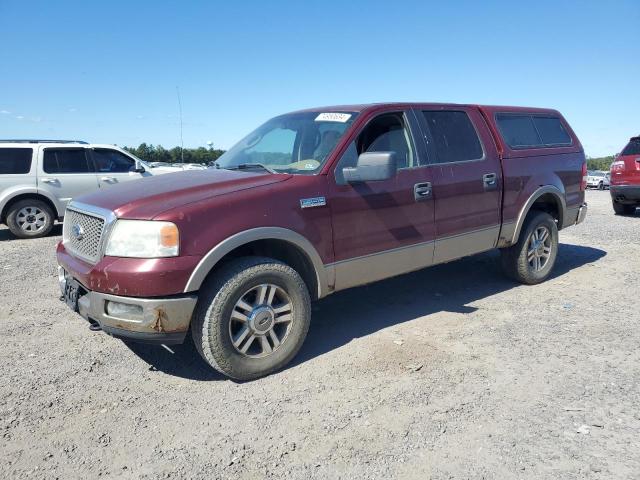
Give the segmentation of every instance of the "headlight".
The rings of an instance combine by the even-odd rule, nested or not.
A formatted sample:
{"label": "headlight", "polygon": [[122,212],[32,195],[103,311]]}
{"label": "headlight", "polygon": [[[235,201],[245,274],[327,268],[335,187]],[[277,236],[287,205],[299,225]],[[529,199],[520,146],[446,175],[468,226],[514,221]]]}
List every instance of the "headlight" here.
{"label": "headlight", "polygon": [[168,257],[177,256],[179,252],[179,234],[177,226],[170,222],[134,220],[117,220],[108,240],[104,255],[122,257],[147,258]]}

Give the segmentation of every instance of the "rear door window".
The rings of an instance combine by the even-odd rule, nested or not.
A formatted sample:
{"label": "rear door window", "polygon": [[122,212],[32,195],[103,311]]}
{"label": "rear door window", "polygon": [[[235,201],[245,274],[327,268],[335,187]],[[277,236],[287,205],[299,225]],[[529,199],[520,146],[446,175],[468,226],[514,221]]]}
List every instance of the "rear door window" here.
{"label": "rear door window", "polygon": [[0,148],[0,175],[11,174],[25,174],[30,172],[31,168],[33,149],[29,148]]}
{"label": "rear door window", "polygon": [[533,116],[532,119],[544,146],[552,146],[571,145],[572,141],[570,137],[562,125],[559,118],[555,117],[541,116]]}
{"label": "rear door window", "polygon": [[497,114],[496,119],[497,125],[504,140],[512,149],[541,148],[557,146],[567,146],[572,144],[572,140],[558,117],[541,115],[513,114]]}
{"label": "rear door window", "polygon": [[44,172],[50,174],[63,174],[86,173],[92,173],[93,169],[90,165],[89,160],[84,149],[46,149],[44,153],[43,168]]}
{"label": "rear door window", "polygon": [[422,111],[431,134],[436,152],[436,162],[441,163],[449,163],[482,159],[484,155],[482,146],[476,131],[467,113],[463,111],[442,111]]}
{"label": "rear door window", "polygon": [[541,147],[542,141],[534,124],[531,116],[527,115],[498,114],[496,120],[501,134],[505,142],[512,148],[516,149]]}

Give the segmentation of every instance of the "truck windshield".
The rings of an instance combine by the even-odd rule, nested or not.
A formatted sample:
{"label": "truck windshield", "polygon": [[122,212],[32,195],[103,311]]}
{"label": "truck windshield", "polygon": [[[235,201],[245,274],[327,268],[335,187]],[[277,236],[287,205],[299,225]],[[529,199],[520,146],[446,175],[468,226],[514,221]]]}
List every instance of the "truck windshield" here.
{"label": "truck windshield", "polygon": [[258,167],[262,166],[277,173],[314,174],[321,168],[342,137],[356,119],[358,112],[304,112],[288,114],[273,118],[248,135],[219,158],[216,162],[216,168],[232,169]]}

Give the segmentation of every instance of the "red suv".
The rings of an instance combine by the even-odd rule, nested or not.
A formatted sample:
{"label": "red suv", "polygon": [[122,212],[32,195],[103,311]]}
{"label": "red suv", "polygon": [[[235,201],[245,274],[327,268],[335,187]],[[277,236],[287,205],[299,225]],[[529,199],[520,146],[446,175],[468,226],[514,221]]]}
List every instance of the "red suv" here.
{"label": "red suv", "polygon": [[550,275],[558,253],[558,231],[585,219],[586,164],[582,146],[564,118],[556,110],[468,105],[403,103],[328,107],[295,112],[271,119],[225,153],[209,171],[189,171],[139,180],[72,200],[65,215],[63,238],[57,249],[62,294],[68,305],[91,323],[111,335],[145,342],[180,343],[189,333],[202,356],[214,368],[235,379],[251,379],[278,370],[293,358],[305,339],[311,319],[311,301],[345,289],[497,248],[501,249],[503,270],[511,277],[527,285],[541,282]]}
{"label": "red suv", "polygon": [[634,214],[636,208],[640,206],[640,136],[636,137],[632,137],[629,142],[611,166],[610,192],[615,213],[621,215],[629,215]]}

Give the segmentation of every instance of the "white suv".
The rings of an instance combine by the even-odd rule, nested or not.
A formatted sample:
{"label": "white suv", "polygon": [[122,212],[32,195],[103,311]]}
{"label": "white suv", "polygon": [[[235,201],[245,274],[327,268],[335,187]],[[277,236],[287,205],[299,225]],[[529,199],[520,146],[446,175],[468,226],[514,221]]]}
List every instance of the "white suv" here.
{"label": "white suv", "polygon": [[41,237],[49,233],[56,219],[62,220],[67,203],[78,195],[115,184],[161,173],[166,173],[173,170],[156,169],[152,170],[141,160],[117,146],[92,144],[80,141],[22,140],[0,140],[0,223],[5,223],[13,234],[21,238]]}

